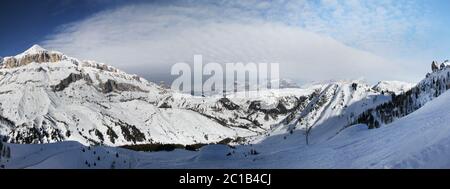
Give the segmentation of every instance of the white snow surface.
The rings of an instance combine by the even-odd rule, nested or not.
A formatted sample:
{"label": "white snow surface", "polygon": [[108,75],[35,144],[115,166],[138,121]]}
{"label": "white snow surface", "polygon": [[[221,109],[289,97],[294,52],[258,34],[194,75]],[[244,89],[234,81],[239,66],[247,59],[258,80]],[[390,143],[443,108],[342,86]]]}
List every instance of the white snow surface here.
{"label": "white snow surface", "polygon": [[[450,127],[446,124],[450,122],[450,110],[447,106],[450,101],[450,92],[446,92],[417,111],[379,129],[368,130],[365,125],[355,125],[344,130],[334,137],[326,141],[306,146],[303,142],[303,134],[297,132],[285,139],[280,135],[275,135],[253,145],[240,145],[233,148],[223,145],[211,145],[203,147],[197,152],[181,150],[177,150],[170,152],[155,152],[151,153],[137,152],[116,148],[102,146],[89,148],[75,142],[65,142],[54,144],[28,145],[6,144],[11,147],[12,154],[8,162],[2,161],[6,168],[136,168],[450,168],[450,162],[448,158],[450,154]],[[260,154],[254,155],[249,154],[253,148]],[[86,166],[86,160],[92,167]],[[120,154],[117,159],[115,153]],[[100,156],[100,161],[95,159]],[[95,161],[97,166],[92,166]]]}

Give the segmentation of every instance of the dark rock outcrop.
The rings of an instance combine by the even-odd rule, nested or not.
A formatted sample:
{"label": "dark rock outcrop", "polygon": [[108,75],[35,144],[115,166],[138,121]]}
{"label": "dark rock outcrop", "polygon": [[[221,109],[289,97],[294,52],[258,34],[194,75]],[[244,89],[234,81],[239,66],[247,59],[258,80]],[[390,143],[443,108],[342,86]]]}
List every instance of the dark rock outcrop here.
{"label": "dark rock outcrop", "polygon": [[231,110],[235,110],[239,108],[239,106],[231,101],[227,98],[223,98],[219,99],[219,101],[226,109]]}
{"label": "dark rock outcrop", "polygon": [[71,73],[68,77],[62,80],[61,81],[60,83],[54,86],[52,86],[53,91],[58,92],[56,91],[61,91],[68,87],[71,83],[75,82],[82,79],[84,77],[80,74],[77,74]]}
{"label": "dark rock outcrop", "polygon": [[136,86],[130,84],[124,83],[117,83],[116,81],[109,79],[104,83],[103,84],[102,83],[100,87],[103,93],[117,92],[126,91],[131,91],[146,92],[148,92]]}
{"label": "dark rock outcrop", "polygon": [[54,53],[45,51],[35,54],[24,55],[24,56],[20,58],[10,57],[4,59],[3,66],[5,68],[13,68],[29,64],[33,62],[38,63],[53,63],[58,62],[64,59],[64,55],[59,53]]}

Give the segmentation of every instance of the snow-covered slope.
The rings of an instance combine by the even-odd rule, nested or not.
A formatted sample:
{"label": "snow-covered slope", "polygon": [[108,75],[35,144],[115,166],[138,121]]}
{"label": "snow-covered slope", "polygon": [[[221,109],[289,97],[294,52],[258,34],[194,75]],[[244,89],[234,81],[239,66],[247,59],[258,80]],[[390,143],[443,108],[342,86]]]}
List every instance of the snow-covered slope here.
{"label": "snow-covered slope", "polygon": [[382,104],[372,109],[369,109],[356,117],[358,117],[354,123],[363,123],[369,125],[369,128],[376,128],[388,123],[390,123],[417,110],[427,103],[440,95],[449,89],[450,89],[450,67],[444,65],[439,69],[434,69],[432,73],[428,73],[426,77],[416,85],[409,90],[403,93],[397,95],[393,94],[391,101]]}
{"label": "snow-covered slope", "polygon": [[[304,139],[313,140],[307,142],[311,143],[320,142],[330,138],[352,123],[360,113],[391,100],[391,96],[374,90],[367,84],[362,81],[356,80],[354,81],[345,81],[333,82],[322,86],[322,89],[317,91],[306,107],[301,111],[299,111],[292,115],[291,119],[286,122],[280,123],[269,132],[268,135],[274,135],[297,132],[304,133],[305,135]],[[260,138],[257,140],[264,140],[264,138]]]}
{"label": "snow-covered slope", "polygon": [[81,61],[58,52],[48,51],[38,46],[34,46],[18,56],[5,58],[0,71],[0,135],[8,141],[15,143],[44,143],[68,140],[74,140],[86,144],[103,144],[116,146],[120,145],[140,143],[177,143],[184,144],[216,142],[231,137],[250,135],[254,133],[247,129],[228,127],[191,110],[178,108],[159,108],[159,101],[171,92],[164,89],[135,75],[130,75],[108,65],[91,61]]}
{"label": "snow-covered slope", "polygon": [[254,91],[250,92],[250,97],[245,96],[244,92],[239,92],[234,94],[226,95],[226,99],[222,96],[198,97],[194,97],[189,95],[177,93],[172,93],[159,103],[162,103],[168,107],[173,107],[192,110],[208,117],[224,125],[249,129],[258,133],[266,132],[273,124],[277,124],[287,116],[294,112],[303,110],[306,104],[310,102],[310,98],[316,91],[321,89],[321,86],[314,86],[306,89],[278,89],[259,91],[258,93]]}
{"label": "snow-covered slope", "polygon": [[135,75],[131,75],[111,66],[93,61],[84,61],[67,56],[61,52],[46,50],[36,44],[25,52],[15,56],[5,58],[1,64],[0,75],[0,137],[11,143],[45,143],[69,140],[74,140],[86,145],[100,144],[116,146],[133,144],[156,143],[188,144],[201,143],[213,143],[229,138],[233,139],[262,134],[294,112],[301,111],[305,104],[309,103],[310,96],[322,86],[315,86],[305,89],[284,89],[263,91],[253,98],[242,98],[238,95],[225,97],[215,96],[206,98],[182,94],[161,87]]}
{"label": "snow-covered slope", "polygon": [[[251,145],[241,145],[231,148],[225,145],[213,145],[202,147],[199,152],[180,150],[169,152],[158,152],[148,153],[131,151],[123,149],[100,146],[96,147],[86,147],[74,142],[65,142],[56,144],[32,145],[2,144],[11,150],[9,158],[2,155],[1,166],[8,168],[450,168],[450,162],[448,158],[450,154],[450,128],[447,123],[450,122],[450,110],[447,106],[450,102],[450,91],[445,93],[413,113],[381,128],[369,131],[365,125],[357,125],[347,128],[331,139],[320,143],[306,146],[299,139],[300,134],[295,133],[288,138],[282,138],[288,134],[272,136],[258,143]],[[286,145],[279,145],[281,142]]]}

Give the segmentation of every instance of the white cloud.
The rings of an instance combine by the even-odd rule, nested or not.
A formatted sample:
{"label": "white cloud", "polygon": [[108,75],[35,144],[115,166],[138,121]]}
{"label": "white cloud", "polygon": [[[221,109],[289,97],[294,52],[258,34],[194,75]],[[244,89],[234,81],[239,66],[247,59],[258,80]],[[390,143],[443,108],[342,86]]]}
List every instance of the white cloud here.
{"label": "white cloud", "polygon": [[[329,29],[327,23],[322,22],[314,11],[310,11],[311,18],[308,27],[289,26],[289,23],[261,19],[260,10],[269,8],[267,4],[261,3],[258,9],[243,11],[242,7],[247,6],[233,4],[224,9],[220,6],[211,5],[199,6],[195,5],[171,6],[158,6],[150,5],[128,6],[99,13],[85,20],[62,27],[58,33],[49,37],[44,43],[46,47],[59,50],[75,57],[98,60],[121,68],[127,71],[140,74],[152,80],[158,80],[170,74],[170,67],[177,62],[193,62],[193,54],[203,54],[205,62],[216,62],[220,63],[235,62],[280,62],[281,77],[291,78],[304,81],[319,80],[353,79],[363,77],[371,81],[382,79],[404,79],[404,71],[395,64],[371,53],[351,47],[324,34],[333,31],[320,32]],[[277,17],[277,13],[265,10],[266,16]],[[339,15],[343,10],[338,7],[332,15]],[[308,8],[304,8],[303,16],[307,15]],[[336,7],[331,0],[327,5]],[[349,23],[358,21],[354,20]]]}

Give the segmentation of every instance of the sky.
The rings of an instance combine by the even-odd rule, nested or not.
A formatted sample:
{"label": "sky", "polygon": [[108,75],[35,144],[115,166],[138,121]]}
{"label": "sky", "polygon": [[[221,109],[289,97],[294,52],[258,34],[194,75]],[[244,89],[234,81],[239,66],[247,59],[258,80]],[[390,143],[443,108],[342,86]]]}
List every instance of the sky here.
{"label": "sky", "polygon": [[291,79],[300,83],[335,80],[354,79],[363,79],[373,83],[380,80],[398,80],[416,82],[423,78],[430,68],[430,64],[432,60],[442,61],[450,58],[448,27],[450,20],[450,0],[299,0],[293,1],[275,0],[271,1],[191,0],[150,1],[140,0],[8,0],[3,2],[0,14],[0,56],[8,56],[17,54],[36,44],[52,50],[57,50],[76,58],[94,60],[107,63],[130,73],[134,73],[156,82],[160,80],[171,81],[173,76],[169,77],[171,66],[179,62],[191,63],[195,54],[203,55],[204,63],[215,62],[222,64],[232,62],[280,63],[280,77]]}

